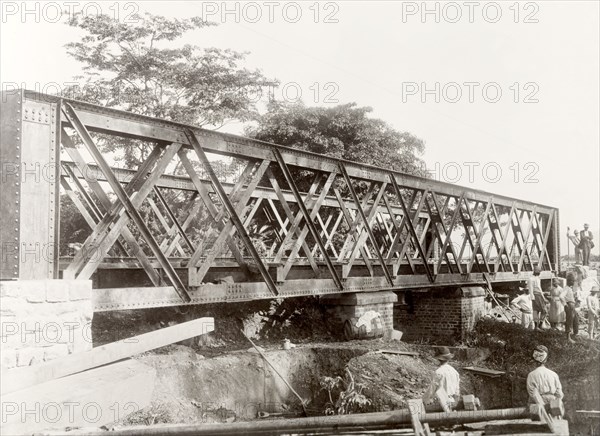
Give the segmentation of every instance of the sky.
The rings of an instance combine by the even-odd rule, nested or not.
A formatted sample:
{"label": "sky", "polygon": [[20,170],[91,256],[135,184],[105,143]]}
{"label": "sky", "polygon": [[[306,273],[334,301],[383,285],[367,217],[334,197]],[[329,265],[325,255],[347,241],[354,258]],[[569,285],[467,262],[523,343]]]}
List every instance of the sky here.
{"label": "sky", "polygon": [[[180,18],[201,16],[220,25],[188,33],[180,42],[249,52],[245,64],[281,81],[275,97],[292,101],[300,97],[307,105],[330,106],[351,102],[374,108],[372,116],[381,118],[399,131],[408,131],[426,141],[425,163],[436,179],[560,208],[562,251],[566,255],[566,227],[581,229],[584,222],[588,222],[598,241],[600,225],[599,134],[599,105],[600,1],[479,2],[342,1],[330,2],[26,2],[6,2],[1,3],[0,36],[0,80],[4,90],[17,86],[44,91],[72,82],[72,77],[81,74],[81,65],[67,55],[64,45],[81,37],[80,32],[61,23],[57,15],[58,7],[68,11],[95,14],[99,11],[128,22],[136,11]],[[243,126],[235,123],[223,127],[224,132],[241,133]]]}

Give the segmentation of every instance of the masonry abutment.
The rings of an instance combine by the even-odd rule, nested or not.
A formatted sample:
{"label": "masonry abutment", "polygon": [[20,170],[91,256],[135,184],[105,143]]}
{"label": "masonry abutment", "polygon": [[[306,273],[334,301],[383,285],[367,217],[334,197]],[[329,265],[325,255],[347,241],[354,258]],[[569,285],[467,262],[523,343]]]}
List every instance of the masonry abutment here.
{"label": "masonry abutment", "polygon": [[403,301],[395,306],[394,315],[394,328],[403,331],[403,338],[410,340],[417,340],[454,341],[464,339],[467,333],[473,330],[477,321],[484,315],[485,291],[482,287],[458,287],[451,289],[446,288],[412,291],[405,291]]}
{"label": "masonry abutment", "polygon": [[330,323],[334,333],[342,335],[347,339],[357,339],[379,337],[393,330],[393,317],[394,303],[398,302],[398,297],[393,291],[380,291],[376,292],[370,292],[335,294],[321,296],[321,302],[331,316]]}
{"label": "masonry abutment", "polygon": [[92,349],[92,332],[91,323],[93,315],[91,281],[77,280],[17,280],[17,281],[0,281],[1,353],[2,357],[1,366],[3,370],[19,366],[29,366],[70,354],[83,352]]}

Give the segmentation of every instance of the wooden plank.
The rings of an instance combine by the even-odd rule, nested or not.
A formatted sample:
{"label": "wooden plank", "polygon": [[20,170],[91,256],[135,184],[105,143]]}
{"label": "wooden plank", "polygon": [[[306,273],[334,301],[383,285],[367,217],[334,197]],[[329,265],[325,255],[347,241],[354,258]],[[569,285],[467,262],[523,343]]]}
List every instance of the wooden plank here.
{"label": "wooden plank", "polygon": [[411,420],[411,423],[416,436],[425,436],[426,434],[425,430],[422,425],[420,421],[420,415],[425,412],[424,406],[422,400],[418,399],[410,399],[407,401]]}
{"label": "wooden plank", "polygon": [[490,369],[470,366],[462,368],[479,374],[484,375],[491,377],[498,377],[505,374],[505,372],[503,371],[492,370]]}
{"label": "wooden plank", "polygon": [[418,354],[420,353],[407,351],[389,350],[380,350],[376,351],[379,353],[388,354],[402,355],[415,356],[415,357],[420,355]]}
{"label": "wooden plank", "polygon": [[152,397],[156,374],[156,369],[135,360],[130,359],[90,370],[59,379],[50,381],[2,396],[0,400],[3,406],[2,419],[2,434],[30,434],[50,430],[62,435],[67,427],[98,427],[118,420],[149,405]]}
{"label": "wooden plank", "polygon": [[553,418],[546,412],[544,402],[537,389],[534,393],[534,398],[536,403],[538,407],[538,411],[539,415],[541,421],[547,424],[548,428],[554,433],[555,431]]}
{"label": "wooden plank", "polygon": [[74,354],[35,366],[17,368],[2,372],[1,380],[1,391],[2,395],[55,379],[63,377],[123,359],[144,352],[161,347],[210,332],[214,330],[214,317],[205,317],[147,333],[98,347],[84,353]]}

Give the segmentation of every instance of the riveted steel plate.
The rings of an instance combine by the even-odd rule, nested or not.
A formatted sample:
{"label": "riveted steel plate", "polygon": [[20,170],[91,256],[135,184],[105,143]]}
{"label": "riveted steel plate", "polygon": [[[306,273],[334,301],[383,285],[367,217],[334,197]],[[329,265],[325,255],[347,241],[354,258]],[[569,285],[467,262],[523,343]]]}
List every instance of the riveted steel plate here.
{"label": "riveted steel plate", "polygon": [[1,212],[0,239],[0,279],[19,279],[20,215],[20,204],[21,190],[20,185],[21,171],[22,105],[23,98],[22,91],[2,91],[0,102],[1,111],[0,124],[0,208]]}

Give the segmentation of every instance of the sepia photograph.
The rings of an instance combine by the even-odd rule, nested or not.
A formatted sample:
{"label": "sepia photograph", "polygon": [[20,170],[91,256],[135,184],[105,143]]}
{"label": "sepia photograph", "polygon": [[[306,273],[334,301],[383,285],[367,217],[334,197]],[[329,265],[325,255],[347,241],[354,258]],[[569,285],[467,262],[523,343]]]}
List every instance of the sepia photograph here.
{"label": "sepia photograph", "polygon": [[539,435],[600,436],[600,0],[378,1],[0,1],[0,8],[0,434],[8,436],[384,435],[429,436]]}

